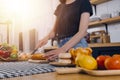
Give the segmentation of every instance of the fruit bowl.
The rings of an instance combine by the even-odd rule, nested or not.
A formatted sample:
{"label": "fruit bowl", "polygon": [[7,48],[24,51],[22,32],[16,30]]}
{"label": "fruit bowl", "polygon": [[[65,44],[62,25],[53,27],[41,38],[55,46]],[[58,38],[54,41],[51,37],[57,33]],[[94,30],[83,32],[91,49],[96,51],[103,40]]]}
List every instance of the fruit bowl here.
{"label": "fruit bowl", "polygon": [[18,60],[18,51],[16,46],[14,45],[10,45],[6,43],[2,43],[4,44],[0,44],[0,60],[5,61],[14,61]]}
{"label": "fruit bowl", "polygon": [[18,59],[19,58],[13,59],[9,57],[8,58],[4,58],[0,56],[0,60],[3,61],[8,61],[6,62],[13,61],[17,61]]}

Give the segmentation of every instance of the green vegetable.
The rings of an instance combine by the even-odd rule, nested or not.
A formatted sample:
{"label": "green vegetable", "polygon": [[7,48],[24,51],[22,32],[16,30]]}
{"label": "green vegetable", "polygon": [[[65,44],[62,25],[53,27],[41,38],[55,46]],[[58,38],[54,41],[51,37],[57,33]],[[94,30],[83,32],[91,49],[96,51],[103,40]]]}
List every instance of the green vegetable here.
{"label": "green vegetable", "polygon": [[10,56],[10,58],[15,59],[19,58],[18,57],[18,55],[13,53],[11,53]]}

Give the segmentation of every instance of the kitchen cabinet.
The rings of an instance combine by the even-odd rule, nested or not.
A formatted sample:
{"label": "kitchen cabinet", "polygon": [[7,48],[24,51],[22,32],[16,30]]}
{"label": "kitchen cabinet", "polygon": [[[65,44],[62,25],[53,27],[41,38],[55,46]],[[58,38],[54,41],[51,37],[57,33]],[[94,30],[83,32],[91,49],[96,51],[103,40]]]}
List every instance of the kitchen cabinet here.
{"label": "kitchen cabinet", "polygon": [[114,54],[120,54],[120,42],[118,43],[100,43],[88,44],[88,46],[92,48],[93,52],[92,54],[94,58],[95,56],[95,58],[100,55],[108,55],[112,56]]}
{"label": "kitchen cabinet", "polygon": [[95,58],[100,55],[110,55],[111,56],[115,54],[120,54],[120,46],[108,46],[104,47],[92,47],[93,53],[92,51],[92,56]]}

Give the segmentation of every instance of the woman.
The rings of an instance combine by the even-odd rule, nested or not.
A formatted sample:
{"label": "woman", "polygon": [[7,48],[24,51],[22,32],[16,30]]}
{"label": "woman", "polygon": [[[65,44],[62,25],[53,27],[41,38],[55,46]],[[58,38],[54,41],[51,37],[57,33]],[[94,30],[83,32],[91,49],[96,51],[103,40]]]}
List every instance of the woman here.
{"label": "woman", "polygon": [[87,33],[88,26],[89,22],[89,18],[92,14],[92,8],[90,4],[89,0],[60,0],[61,4],[59,4],[55,11],[56,19],[55,25],[53,30],[43,39],[39,41],[39,44],[35,47],[37,48],[42,46],[46,44],[48,40],[53,38],[56,37],[59,41],[59,43],[58,43],[60,47],[58,49],[50,51],[46,53],[46,58],[47,56],[49,60],[53,60],[57,57],[59,53],[63,53],[68,51],[69,49],[73,47],[73,48],[82,47],[86,47],[88,46],[86,40],[84,38]]}

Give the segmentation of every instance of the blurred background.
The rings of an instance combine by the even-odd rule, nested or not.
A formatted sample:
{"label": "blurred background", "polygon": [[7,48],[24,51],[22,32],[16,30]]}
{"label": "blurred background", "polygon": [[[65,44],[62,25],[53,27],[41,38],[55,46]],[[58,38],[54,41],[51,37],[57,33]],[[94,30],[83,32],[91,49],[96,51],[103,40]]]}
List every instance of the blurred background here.
{"label": "blurred background", "polygon": [[[0,42],[8,42],[9,44],[13,44],[17,45],[17,46],[21,51],[28,52],[34,49],[35,45],[37,44],[38,40],[42,39],[44,36],[48,34],[53,27],[55,19],[54,13],[54,9],[55,11],[57,5],[59,4],[59,0],[0,0]],[[94,6],[93,7],[94,13],[92,17],[96,16],[100,16],[107,13],[114,14],[116,13],[114,12],[120,12],[120,0],[113,0]],[[120,33],[120,22],[116,22],[118,23],[115,23],[107,25],[108,26],[108,34],[109,32],[111,42],[120,42],[120,37],[116,36],[115,35]],[[105,30],[105,25],[104,25],[93,28],[88,29],[89,34],[90,33],[94,31]],[[49,41],[47,45],[47,46],[51,46],[51,41]]]}

